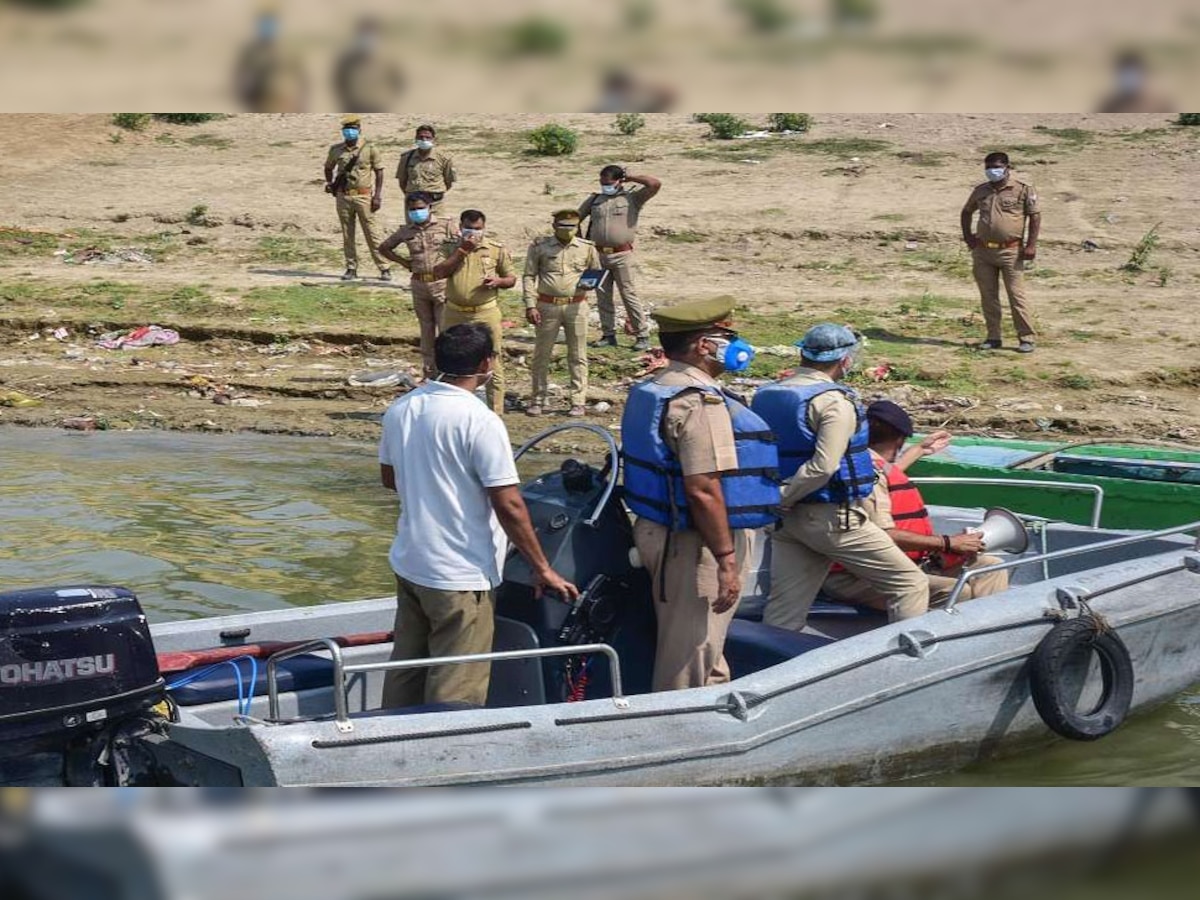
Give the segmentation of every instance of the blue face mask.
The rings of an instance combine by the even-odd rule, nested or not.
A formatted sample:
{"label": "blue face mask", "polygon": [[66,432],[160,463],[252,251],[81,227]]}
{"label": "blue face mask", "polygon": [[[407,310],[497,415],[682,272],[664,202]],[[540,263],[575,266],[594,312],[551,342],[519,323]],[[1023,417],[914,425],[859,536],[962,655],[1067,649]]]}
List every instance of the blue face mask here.
{"label": "blue face mask", "polygon": [[360,134],[360,130],[356,128],[351,128],[347,127],[342,129],[342,135],[347,142],[356,141]]}
{"label": "blue face mask", "polygon": [[427,207],[408,210],[407,215],[410,222],[414,224],[422,224],[428,221],[430,216],[430,209]]}
{"label": "blue face mask", "polygon": [[711,357],[721,363],[726,371],[735,373],[746,370],[756,355],[756,350],[739,336],[732,339],[713,337],[707,338],[718,346],[717,354]]}
{"label": "blue face mask", "polygon": [[619,184],[613,183],[615,184],[600,184],[602,194],[609,196],[615,195],[619,189]]}
{"label": "blue face mask", "polygon": [[1003,181],[1007,173],[1007,169],[1003,167],[985,168],[985,174],[988,180],[994,183]]}

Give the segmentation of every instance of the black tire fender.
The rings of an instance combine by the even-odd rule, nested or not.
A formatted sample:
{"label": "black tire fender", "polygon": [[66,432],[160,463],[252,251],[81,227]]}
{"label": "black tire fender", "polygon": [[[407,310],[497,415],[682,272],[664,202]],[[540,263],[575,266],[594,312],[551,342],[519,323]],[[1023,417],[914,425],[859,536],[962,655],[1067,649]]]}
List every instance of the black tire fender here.
{"label": "black tire fender", "polygon": [[[1106,736],[1120,726],[1127,716],[1132,701],[1134,675],[1130,652],[1115,631],[1100,625],[1092,616],[1082,616],[1056,624],[1042,639],[1031,656],[1029,667],[1030,690],[1034,704],[1045,724],[1058,734],[1071,740],[1090,741]],[[1070,660],[1082,650],[1089,650],[1099,657],[1102,682],[1101,698],[1092,710],[1078,711],[1073,697],[1067,696],[1066,669]]]}

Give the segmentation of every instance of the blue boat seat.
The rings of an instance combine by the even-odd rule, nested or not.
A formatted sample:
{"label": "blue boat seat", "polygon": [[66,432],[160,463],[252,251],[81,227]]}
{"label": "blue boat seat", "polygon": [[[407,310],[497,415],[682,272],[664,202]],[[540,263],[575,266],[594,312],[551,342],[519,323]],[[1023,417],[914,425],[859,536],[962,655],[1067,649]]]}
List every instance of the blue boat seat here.
{"label": "blue boat seat", "polygon": [[724,654],[734,679],[757,672],[834,642],[830,638],[783,629],[750,620],[734,618],[731,622],[726,639]]}
{"label": "blue boat seat", "polygon": [[[169,690],[172,698],[181,706],[203,705],[238,699],[238,683],[233,666],[236,665],[242,676],[244,693],[250,689],[248,682],[252,671],[250,659],[243,657],[232,661],[212,666],[194,679]],[[314,655],[302,655],[280,662],[277,667],[277,682],[280,692],[294,692],[331,687],[333,682],[333,665],[331,660]],[[266,660],[258,660],[257,675],[252,688],[253,696],[265,695],[267,691]],[[168,686],[173,682],[197,673],[193,672],[168,677]]]}

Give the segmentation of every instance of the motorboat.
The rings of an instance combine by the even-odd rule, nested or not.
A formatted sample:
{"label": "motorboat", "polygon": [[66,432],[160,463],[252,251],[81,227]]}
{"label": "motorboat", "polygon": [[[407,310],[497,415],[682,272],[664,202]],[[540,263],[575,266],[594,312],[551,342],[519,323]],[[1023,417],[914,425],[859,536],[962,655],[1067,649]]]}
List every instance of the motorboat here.
{"label": "motorboat", "polygon": [[[1090,440],[1068,444],[978,437],[956,437],[944,451],[917,461],[910,469],[930,502],[990,507],[1021,491],[1021,509],[1048,518],[1127,529],[1167,528],[1200,519],[1200,449],[1183,445],[1136,441]],[[1096,519],[1088,486],[1104,496],[1102,519]],[[1072,489],[1041,490],[1046,484],[1077,486]]]}
{"label": "motorboat", "polygon": [[[968,602],[958,600],[973,574],[966,571],[944,606],[895,624],[875,612],[818,601],[802,633],[773,628],[760,620],[769,589],[770,535],[761,533],[725,647],[733,678],[724,684],[659,693],[650,692],[656,626],[647,575],[633,551],[631,520],[619,497],[620,450],[607,430],[570,423],[543,432],[518,450],[519,457],[566,428],[588,430],[607,445],[603,466],[570,459],[521,486],[538,536],[553,567],[585,589],[578,603],[534,596],[532,575],[520,555],[509,554],[497,596],[496,635],[492,654],[391,661],[394,596],[150,625],[132,593],[119,587],[79,585],[0,593],[0,784],[171,784],[213,786],[655,785],[872,784],[949,770],[1065,737],[1093,741],[1118,728],[1127,716],[1165,702],[1200,680],[1200,566],[1199,521],[1151,531],[1123,531],[1017,515],[1017,533],[996,554],[1011,578],[1008,591]],[[381,709],[382,683],[388,669],[491,663],[490,689],[485,707],[450,704]],[[938,532],[988,526],[987,511],[965,505],[930,508]]]}

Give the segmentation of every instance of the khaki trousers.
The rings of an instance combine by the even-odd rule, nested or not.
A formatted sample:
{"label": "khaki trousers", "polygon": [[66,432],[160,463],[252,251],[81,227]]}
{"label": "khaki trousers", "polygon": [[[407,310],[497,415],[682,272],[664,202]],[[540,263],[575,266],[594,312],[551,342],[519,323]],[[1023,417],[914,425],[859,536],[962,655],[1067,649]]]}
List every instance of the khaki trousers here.
{"label": "khaki trousers", "polygon": [[647,337],[649,333],[647,312],[637,296],[634,271],[635,267],[634,251],[630,250],[619,253],[600,254],[600,265],[611,274],[597,290],[597,300],[602,334],[608,336],[616,335],[616,310],[613,293],[615,287],[619,292],[626,312],[628,327],[639,337]]}
{"label": "khaki trousers", "polygon": [[[839,572],[828,575],[821,590],[833,599],[854,605],[861,605],[884,611],[888,610],[887,601],[883,594],[871,585],[848,572]],[[929,584],[931,607],[941,605],[949,598],[963,566],[958,566],[951,569],[929,571],[926,576]],[[980,576],[968,582],[959,598],[963,601],[1000,592],[1008,588],[1007,572],[997,572]],[[970,568],[986,566],[1001,562],[997,557],[981,555]]]}
{"label": "khaki trousers", "polygon": [[464,310],[446,303],[442,315],[442,331],[447,330],[457,324],[476,322],[486,325],[492,333],[496,354],[494,361],[493,376],[486,385],[487,404],[499,415],[504,414],[504,380],[502,342],[502,315],[498,303],[491,302],[479,308]]}
{"label": "khaki trousers", "polygon": [[[492,591],[448,591],[422,587],[397,576],[397,606],[392,660],[414,659],[491,652],[494,628],[494,607]],[[383,708],[388,709],[431,703],[465,702],[480,706],[485,705],[490,677],[490,663],[469,664],[395,670],[386,673],[383,691]]]}
{"label": "khaki trousers", "polygon": [[424,373],[428,378],[436,373],[434,346],[437,336],[441,333],[445,301],[445,281],[424,282],[414,278],[410,282],[414,312],[420,327],[420,349],[423,362]]}
{"label": "khaki trousers", "polygon": [[532,369],[532,385],[531,406],[546,406],[548,401],[549,368],[555,343],[560,330],[565,331],[567,360],[570,380],[570,402],[572,406],[585,406],[588,383],[587,338],[589,303],[584,302],[561,304],[538,302],[537,307],[542,320],[536,327]]}
{"label": "khaki trousers", "polygon": [[[653,677],[653,691],[673,690],[729,682],[730,674],[723,652],[727,631],[738,604],[721,614],[713,613],[711,604],[718,591],[717,563],[698,532],[693,530],[671,532],[664,526],[641,517],[634,524],[634,540],[642,562],[650,573],[657,624],[657,643]],[[739,568],[743,574],[749,560],[753,532],[735,529],[733,535]]]}
{"label": "khaki trousers", "polygon": [[929,604],[929,586],[925,574],[896,545],[888,534],[870,521],[860,508],[851,507],[847,515],[840,504],[801,503],[786,512],[779,527],[772,535],[771,594],[763,615],[766,624],[798,631],[804,627],[814,598],[826,579],[829,566],[834,561],[841,563],[848,571],[880,592],[891,622],[925,614]]}
{"label": "khaki trousers", "polygon": [[1014,328],[1019,339],[1032,338],[1036,335],[1032,319],[1032,311],[1026,299],[1024,283],[1024,261],[1020,258],[1021,246],[1004,249],[990,249],[980,246],[973,250],[973,272],[981,297],[981,303],[988,340],[1000,341],[1002,336],[1002,320],[1003,314],[999,291],[999,282],[1002,277],[1009,302]]}
{"label": "khaki trousers", "polygon": [[336,198],[336,208],[342,232],[344,253],[347,268],[357,270],[358,260],[356,241],[357,226],[361,223],[364,237],[375,265],[382,270],[390,268],[390,263],[377,249],[382,239],[378,232],[375,216],[371,209],[371,195],[338,194]]}

